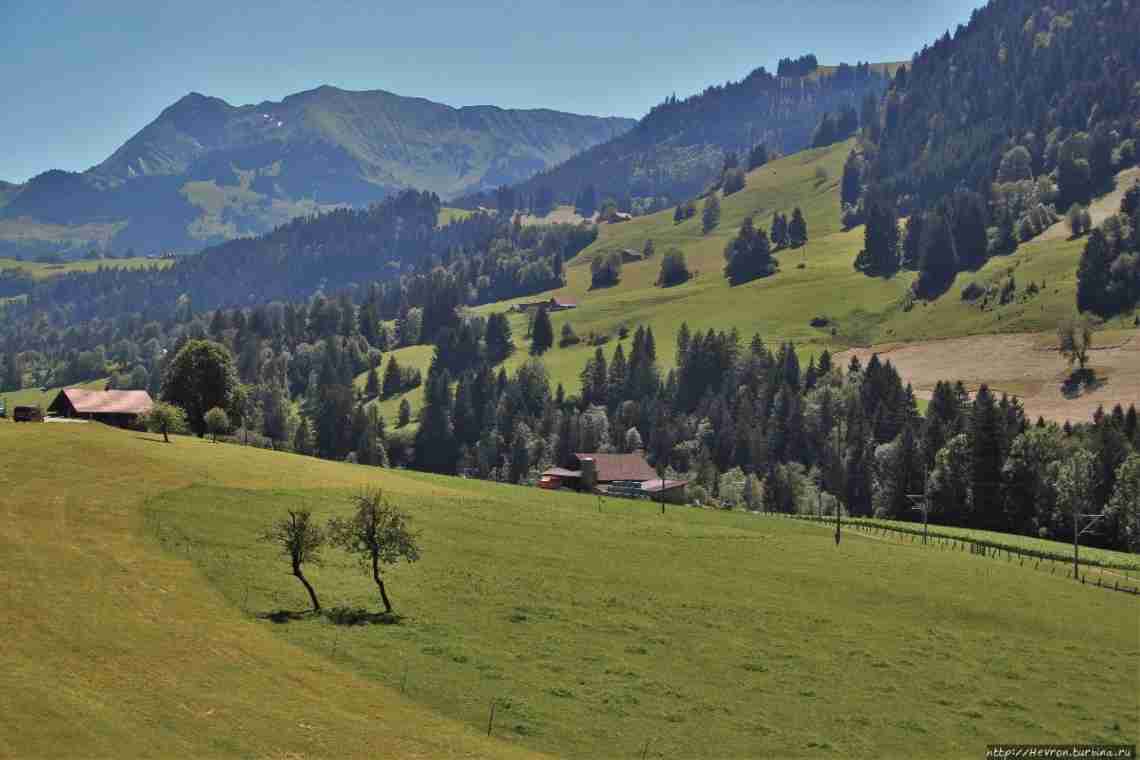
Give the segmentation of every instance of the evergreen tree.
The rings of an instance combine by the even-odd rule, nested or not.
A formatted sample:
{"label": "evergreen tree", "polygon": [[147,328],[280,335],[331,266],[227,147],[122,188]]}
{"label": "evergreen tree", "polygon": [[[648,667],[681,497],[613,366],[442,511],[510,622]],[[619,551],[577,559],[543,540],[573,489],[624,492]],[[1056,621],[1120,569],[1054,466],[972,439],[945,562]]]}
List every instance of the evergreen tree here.
{"label": "evergreen tree", "polygon": [[858,203],[861,192],[862,176],[862,161],[855,152],[851,150],[845,162],[841,183],[841,204],[845,206],[854,206]]}
{"label": "evergreen tree", "polygon": [[396,358],[393,354],[389,359],[388,363],[385,369],[382,387],[382,394],[384,398],[389,398],[400,393],[403,390],[402,385],[401,369]]}
{"label": "evergreen tree", "polygon": [[789,242],[788,225],[788,221],[786,216],[777,212],[773,212],[773,217],[771,227],[771,241],[777,251],[788,246]]}
{"label": "evergreen tree", "polygon": [[512,331],[506,315],[500,312],[495,312],[488,316],[484,337],[487,359],[493,364],[497,364],[509,357],[514,350]]}
{"label": "evergreen tree", "polygon": [[1109,271],[1111,254],[1108,242],[1102,230],[1098,228],[1091,232],[1085,245],[1077,271],[1077,308],[1082,311],[1090,311],[1104,315],[1112,313],[1114,306],[1109,295]]}
{"label": "evergreen tree", "polygon": [[942,213],[935,212],[928,215],[923,223],[920,268],[915,291],[923,298],[934,298],[944,292],[950,285],[959,269],[955,243],[950,227]]}
{"label": "evergreen tree", "polygon": [[415,465],[417,469],[439,473],[454,474],[458,458],[458,444],[455,437],[452,416],[451,376],[446,370],[438,371],[433,369],[429,372],[425,388],[424,403],[420,415],[420,425],[415,438]]}
{"label": "evergreen tree", "polygon": [[719,224],[721,213],[720,201],[716,193],[712,192],[706,199],[702,213],[702,229],[705,234],[709,233]]}
{"label": "evergreen tree", "polygon": [[899,267],[899,243],[898,220],[893,202],[884,197],[877,197],[867,202],[867,215],[864,232],[864,248],[856,258],[855,268],[869,275],[889,277],[894,275]]}
{"label": "evergreen tree", "polygon": [[551,348],[554,342],[554,334],[552,324],[549,315],[544,307],[540,307],[537,312],[532,331],[532,339],[530,353],[536,356],[541,355]]}
{"label": "evergreen tree", "polygon": [[790,221],[788,225],[788,233],[789,243],[791,247],[796,248],[805,244],[808,240],[808,231],[806,221],[800,208],[795,207]]}
{"label": "evergreen tree", "polygon": [[970,482],[974,514],[971,518],[971,524],[990,530],[1000,530],[1004,528],[1004,516],[1001,501],[1001,471],[1003,465],[1001,431],[997,408],[992,394],[987,386],[983,384],[976,395],[971,413],[969,429],[970,459]]}
{"label": "evergreen tree", "polygon": [[364,391],[366,397],[370,398],[374,398],[378,396],[380,392],[380,388],[379,379],[375,368],[371,368],[368,373]]}
{"label": "evergreen tree", "polygon": [[397,427],[403,428],[411,422],[411,409],[410,404],[407,398],[403,398],[399,406],[398,413]]}

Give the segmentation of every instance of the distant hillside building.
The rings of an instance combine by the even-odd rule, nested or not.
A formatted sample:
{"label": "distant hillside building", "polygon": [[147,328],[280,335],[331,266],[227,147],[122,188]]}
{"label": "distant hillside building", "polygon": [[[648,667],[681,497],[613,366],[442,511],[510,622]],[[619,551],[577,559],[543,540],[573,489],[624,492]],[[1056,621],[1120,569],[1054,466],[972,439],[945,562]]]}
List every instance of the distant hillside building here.
{"label": "distant hillside building", "polygon": [[519,303],[512,307],[512,311],[519,312],[526,312],[544,307],[548,312],[554,312],[568,310],[577,308],[577,303],[572,301],[553,297],[546,300]]}
{"label": "distant hillside building", "polygon": [[69,388],[60,391],[47,410],[51,414],[60,417],[92,420],[124,428],[136,427],[141,416],[149,412],[153,406],[153,400],[146,391],[136,390],[114,390],[104,391],[76,388]]}
{"label": "distant hillside building", "polygon": [[660,480],[641,452],[626,454],[592,453],[577,453],[573,455],[572,469],[557,467],[546,470],[542,475],[537,485],[541,488],[552,490],[563,488],[628,497],[648,497],[676,503],[684,502],[687,481]]}

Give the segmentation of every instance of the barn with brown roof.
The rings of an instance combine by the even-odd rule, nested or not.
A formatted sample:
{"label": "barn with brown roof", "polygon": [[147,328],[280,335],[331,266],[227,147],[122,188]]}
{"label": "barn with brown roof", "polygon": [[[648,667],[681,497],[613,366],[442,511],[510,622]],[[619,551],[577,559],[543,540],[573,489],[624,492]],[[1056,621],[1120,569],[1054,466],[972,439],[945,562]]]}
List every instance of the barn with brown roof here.
{"label": "barn with brown roof", "polygon": [[672,480],[661,480],[640,451],[627,454],[599,453],[573,453],[573,468],[554,467],[544,472],[538,483],[539,487],[554,490],[565,487],[577,490],[594,491],[621,496],[650,496],[670,501],[684,501],[686,481]]}
{"label": "barn with brown roof", "polygon": [[153,406],[153,401],[148,392],[141,390],[108,390],[102,391],[78,388],[62,389],[48,408],[48,413],[60,417],[91,420],[120,427],[134,427],[138,425],[139,417],[149,412]]}

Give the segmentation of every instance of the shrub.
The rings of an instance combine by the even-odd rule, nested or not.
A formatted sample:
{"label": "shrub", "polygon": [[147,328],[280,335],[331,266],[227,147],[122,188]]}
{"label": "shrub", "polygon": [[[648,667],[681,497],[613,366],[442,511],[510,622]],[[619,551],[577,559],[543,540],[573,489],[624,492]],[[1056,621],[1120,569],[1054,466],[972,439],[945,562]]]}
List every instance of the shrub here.
{"label": "shrub", "polygon": [[614,252],[601,253],[594,257],[591,263],[591,289],[615,286],[620,281],[622,262],[620,253]]}
{"label": "shrub", "polygon": [[961,290],[961,300],[968,302],[972,302],[983,296],[985,292],[985,289],[975,282],[970,282]]}
{"label": "shrub", "polygon": [[570,323],[565,323],[562,328],[559,342],[559,346],[562,348],[580,343],[581,339],[577,335]]}

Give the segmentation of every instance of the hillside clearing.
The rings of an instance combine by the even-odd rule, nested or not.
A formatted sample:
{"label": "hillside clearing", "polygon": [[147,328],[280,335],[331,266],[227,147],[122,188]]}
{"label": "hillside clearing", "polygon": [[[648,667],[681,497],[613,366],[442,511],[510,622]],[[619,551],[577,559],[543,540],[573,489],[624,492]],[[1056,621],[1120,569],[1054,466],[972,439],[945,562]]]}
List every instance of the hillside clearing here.
{"label": "hillside clearing", "polygon": [[855,355],[864,363],[876,352],[882,359],[891,361],[906,382],[912,383],[918,395],[928,398],[936,382],[948,379],[961,380],[971,392],[983,383],[998,391],[1018,396],[1024,404],[1027,416],[1033,421],[1039,416],[1061,423],[1089,421],[1099,405],[1109,412],[1116,403],[1126,408],[1140,401],[1140,331],[1129,330],[1100,334],[1106,342],[1092,350],[1089,366],[1096,371],[1101,384],[1095,388],[1082,390],[1076,396],[1066,396],[1062,385],[1072,370],[1056,348],[1056,334],[983,335],[909,343],[886,344],[844,352],[838,360],[845,365]]}

